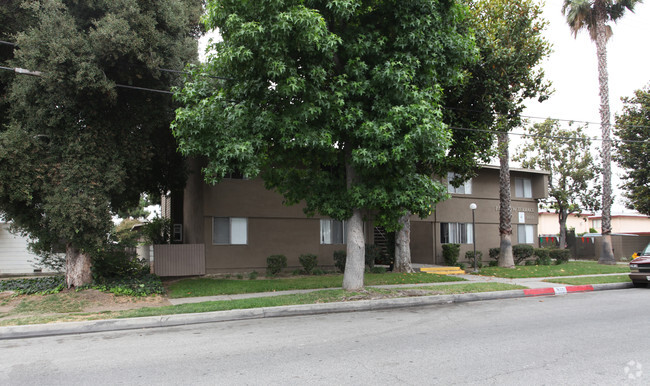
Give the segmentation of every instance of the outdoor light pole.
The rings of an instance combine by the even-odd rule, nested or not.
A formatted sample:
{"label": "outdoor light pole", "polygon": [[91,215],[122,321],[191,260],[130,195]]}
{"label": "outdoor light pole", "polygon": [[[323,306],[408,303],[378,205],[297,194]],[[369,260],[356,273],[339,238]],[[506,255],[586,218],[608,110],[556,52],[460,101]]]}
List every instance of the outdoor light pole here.
{"label": "outdoor light pole", "polygon": [[477,266],[476,245],[476,238],[475,217],[475,210],[477,209],[477,205],[475,203],[471,203],[470,206],[471,211],[472,209],[472,228],[473,244],[474,252],[473,256],[474,260],[474,273],[478,272]]}

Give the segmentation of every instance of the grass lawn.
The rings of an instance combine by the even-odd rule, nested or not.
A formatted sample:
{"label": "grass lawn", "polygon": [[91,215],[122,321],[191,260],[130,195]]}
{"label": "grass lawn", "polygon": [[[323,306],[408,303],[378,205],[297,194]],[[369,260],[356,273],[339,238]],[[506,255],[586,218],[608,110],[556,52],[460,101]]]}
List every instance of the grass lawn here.
{"label": "grass lawn", "polygon": [[271,297],[245,299],[222,301],[213,301],[172,306],[152,307],[121,311],[83,313],[85,312],[74,312],[43,316],[27,314],[22,317],[15,312],[12,319],[4,320],[0,319],[0,326],[75,321],[167,315],[186,313],[192,313],[268,307],[292,305],[324,303],[373,299],[469,293],[489,292],[519,289],[526,288],[521,286],[501,283],[465,283],[440,286],[390,289],[367,288],[363,291],[355,292],[347,292],[343,290],[322,290],[304,294],[282,295]]}
{"label": "grass lawn", "polygon": [[498,267],[487,267],[480,270],[479,275],[486,276],[490,276],[506,278],[521,278],[544,277],[567,276],[573,276],[595,274],[626,273],[630,273],[628,265],[602,265],[595,262],[570,262],[566,264],[543,266],[518,266],[513,269],[502,268]]}
{"label": "grass lawn", "polygon": [[[171,283],[167,288],[168,297],[175,298],[222,295],[306,289],[337,288],[342,286],[343,275],[325,275],[321,276],[309,276],[282,278],[251,280],[223,279],[209,278],[186,279]],[[372,274],[366,273],[364,281],[366,286],[376,285],[430,283],[464,281],[462,278],[424,273],[415,273],[411,274],[395,273]]]}
{"label": "grass lawn", "polygon": [[553,279],[549,279],[543,280],[546,282],[567,284],[570,285],[602,284],[611,283],[631,282],[631,281],[628,275],[617,275],[613,276],[586,277],[573,278]]}

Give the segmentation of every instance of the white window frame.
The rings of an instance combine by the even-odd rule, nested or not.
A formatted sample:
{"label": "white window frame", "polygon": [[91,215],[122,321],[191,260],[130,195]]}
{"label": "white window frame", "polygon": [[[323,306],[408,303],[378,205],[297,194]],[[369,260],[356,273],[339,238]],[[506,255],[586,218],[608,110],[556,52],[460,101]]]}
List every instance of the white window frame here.
{"label": "white window frame", "polygon": [[471,178],[466,181],[458,187],[454,187],[450,182],[455,179],[457,175],[453,172],[448,172],[447,175],[448,192],[455,194],[461,194],[472,195],[472,180]]}
{"label": "white window frame", "polygon": [[[444,222],[440,224],[440,236],[441,244],[473,244],[474,233],[472,223],[448,223]],[[447,228],[447,241],[445,241],[443,236],[444,228]]]}
{"label": "white window frame", "polygon": [[[347,225],[345,221],[340,221],[332,219],[320,219],[320,244],[325,245],[343,245],[347,243],[346,236],[346,227]],[[332,229],[334,229],[334,223],[339,223],[341,224],[340,228],[342,233],[340,236],[340,240],[342,240],[342,243],[337,242],[332,236]]]}
{"label": "white window frame", "polygon": [[532,178],[516,177],[515,180],[515,197],[520,198],[532,198]]}
{"label": "white window frame", "polygon": [[534,244],[535,240],[534,229],[534,225],[530,224],[517,224],[517,236],[518,244]]}
{"label": "white window frame", "polygon": [[[248,219],[240,217],[212,217],[212,245],[247,245],[248,239]],[[228,227],[228,242],[217,242],[215,237],[216,235],[215,223],[217,219],[228,219],[229,226]]]}

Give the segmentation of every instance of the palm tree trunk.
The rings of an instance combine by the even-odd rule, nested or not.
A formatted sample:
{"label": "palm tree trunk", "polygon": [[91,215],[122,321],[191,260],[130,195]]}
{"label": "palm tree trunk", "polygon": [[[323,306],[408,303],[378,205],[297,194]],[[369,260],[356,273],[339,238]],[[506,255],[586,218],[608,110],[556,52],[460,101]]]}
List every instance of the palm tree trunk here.
{"label": "palm tree trunk", "polygon": [[500,163],[500,176],[499,180],[500,188],[500,222],[499,226],[500,240],[500,255],[498,261],[499,267],[514,268],[514,260],[512,250],[512,243],[511,238],[512,232],[511,219],[512,215],[511,204],[511,193],[509,165],[509,140],[507,132],[498,134],[498,144]]}
{"label": "palm tree trunk", "polygon": [[600,111],[602,138],[602,143],[601,156],[603,164],[602,213],[602,223],[601,227],[602,241],[602,252],[599,261],[600,264],[615,264],[616,262],[613,254],[611,238],[611,208],[612,202],[611,171],[611,151],[610,128],[610,115],[608,81],[607,60],[606,41],[607,41],[605,21],[606,17],[605,1],[599,0],[594,4],[597,20],[596,41],[598,66],[600,104]]}
{"label": "palm tree trunk", "polygon": [[402,227],[399,231],[396,232],[395,243],[395,253],[394,272],[400,272],[410,273],[414,272],[411,264],[410,241],[410,212],[408,212],[400,218],[399,222]]}

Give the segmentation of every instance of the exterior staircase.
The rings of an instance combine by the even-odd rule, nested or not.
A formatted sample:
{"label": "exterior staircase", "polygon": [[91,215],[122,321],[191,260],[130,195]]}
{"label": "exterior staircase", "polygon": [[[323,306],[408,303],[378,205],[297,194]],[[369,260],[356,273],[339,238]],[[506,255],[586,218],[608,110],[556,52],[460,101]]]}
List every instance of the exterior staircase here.
{"label": "exterior staircase", "polygon": [[424,267],[420,268],[420,272],[422,272],[443,275],[456,275],[465,274],[466,272],[458,267]]}
{"label": "exterior staircase", "polygon": [[387,234],[386,230],[382,227],[374,227],[374,243],[379,250],[382,255],[387,256],[388,254],[388,243]]}

